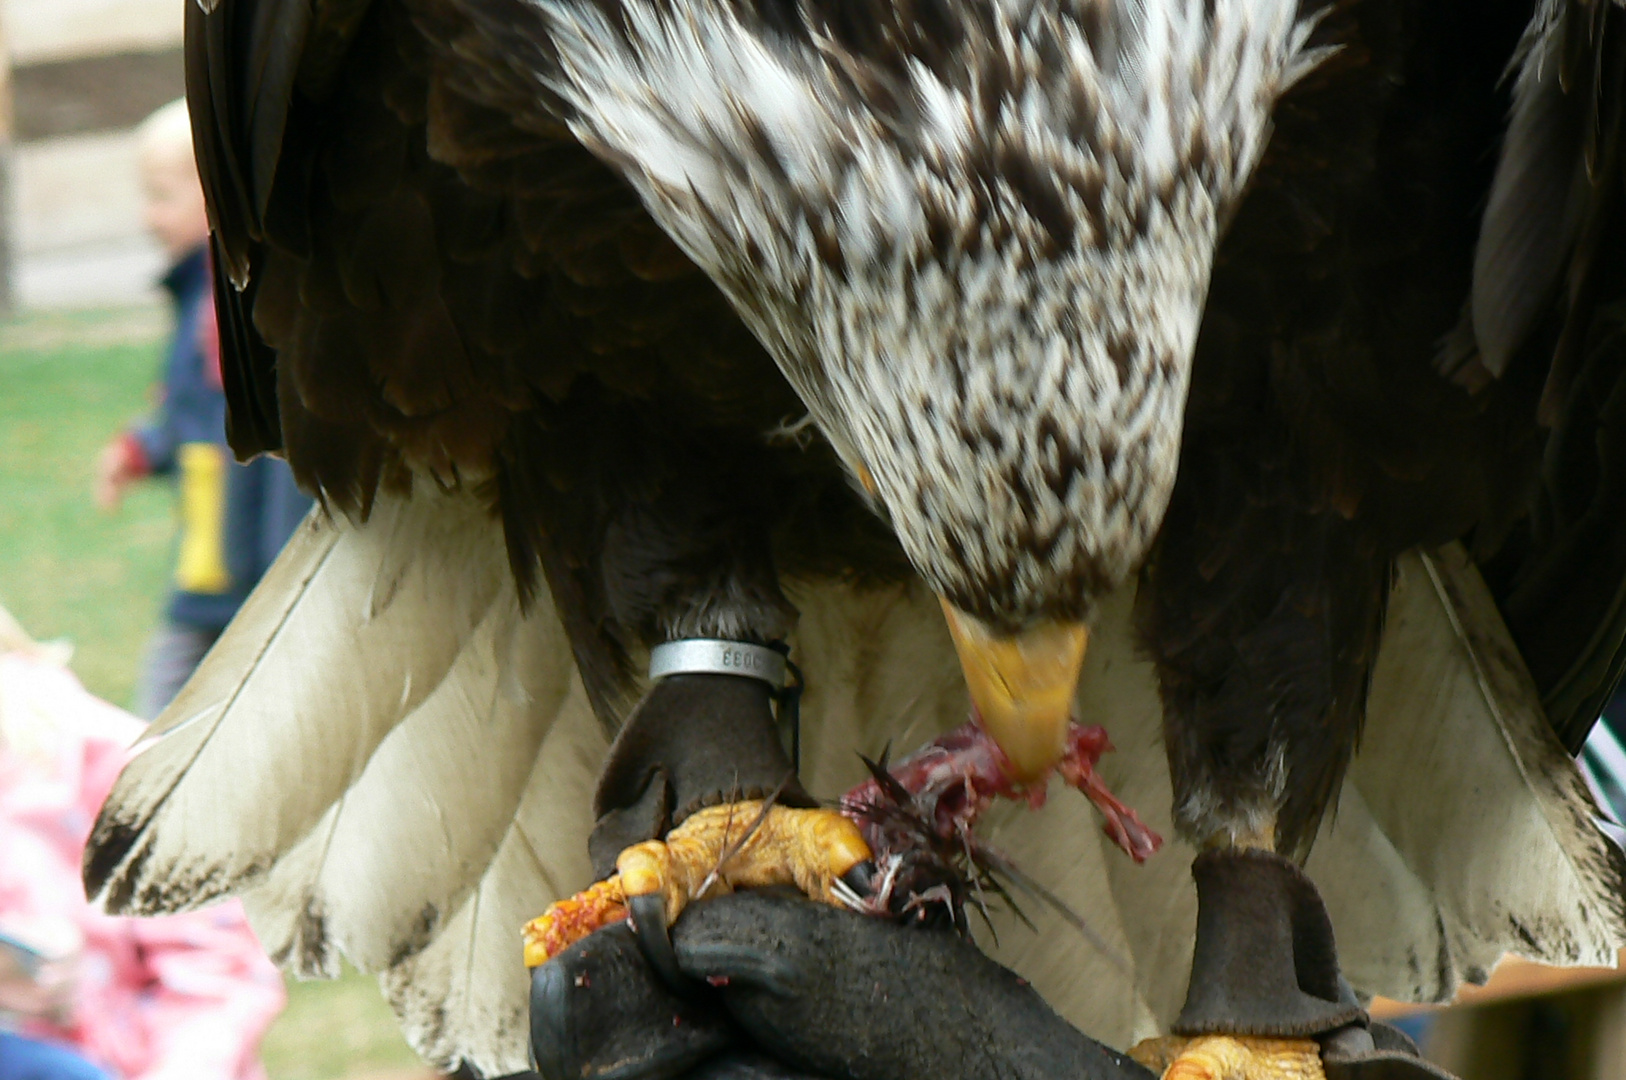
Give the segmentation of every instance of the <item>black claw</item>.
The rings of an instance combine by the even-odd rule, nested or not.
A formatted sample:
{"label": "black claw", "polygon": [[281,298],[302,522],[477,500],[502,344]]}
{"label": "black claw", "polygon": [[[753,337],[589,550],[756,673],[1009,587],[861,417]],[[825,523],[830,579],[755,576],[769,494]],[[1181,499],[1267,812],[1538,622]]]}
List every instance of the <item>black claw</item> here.
{"label": "black claw", "polygon": [[863,860],[841,876],[841,880],[857,895],[861,897],[866,897],[870,895],[878,870],[873,860]]}
{"label": "black claw", "polygon": [[680,993],[688,992],[694,984],[680,969],[667,925],[663,897],[659,892],[630,897],[627,904],[631,924],[640,947],[650,965],[672,989]]}

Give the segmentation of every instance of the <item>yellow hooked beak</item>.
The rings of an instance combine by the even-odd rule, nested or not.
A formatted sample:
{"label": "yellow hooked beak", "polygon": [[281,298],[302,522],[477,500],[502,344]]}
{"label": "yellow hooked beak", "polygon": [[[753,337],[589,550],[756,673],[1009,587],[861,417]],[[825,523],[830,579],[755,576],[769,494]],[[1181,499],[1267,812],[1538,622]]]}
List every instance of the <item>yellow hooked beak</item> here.
{"label": "yellow hooked beak", "polygon": [[1062,757],[1076,686],[1088,639],[1088,629],[1081,623],[1050,622],[1039,624],[1010,637],[997,634],[944,599],[942,604],[973,703],[983,727],[1004,753],[1019,781],[1035,780]]}

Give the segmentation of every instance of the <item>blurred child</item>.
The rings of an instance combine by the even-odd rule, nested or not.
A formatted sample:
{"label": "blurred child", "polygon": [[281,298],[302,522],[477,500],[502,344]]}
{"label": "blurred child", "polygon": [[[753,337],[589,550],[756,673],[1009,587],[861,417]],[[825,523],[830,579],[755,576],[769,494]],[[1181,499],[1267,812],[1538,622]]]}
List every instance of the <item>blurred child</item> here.
{"label": "blurred child", "polygon": [[282,981],[249,929],[239,902],[231,901],[192,913],[150,919],[106,916],[87,904],[79,881],[83,847],[94,817],[143,727],[136,719],[87,693],[48,646],[35,645],[0,608],[0,1080],[264,1080],[257,1046],[286,999]]}
{"label": "blurred child", "polygon": [[147,225],[172,262],[163,282],[173,301],[177,327],[165,360],[160,403],[152,420],[128,430],[105,447],[99,462],[95,499],[104,510],[115,510],[129,485],[152,474],[174,477],[179,497],[180,529],[172,592],[164,624],[149,645],[137,690],[135,712],[148,720],[159,714],[189,677],[310,506],[282,462],[266,457],[244,466],[235,465],[224,439],[225,401],[221,383],[218,332],[212,296],[206,209],[194,162],[189,119],[184,101],[175,101],[154,113],[137,129]]}

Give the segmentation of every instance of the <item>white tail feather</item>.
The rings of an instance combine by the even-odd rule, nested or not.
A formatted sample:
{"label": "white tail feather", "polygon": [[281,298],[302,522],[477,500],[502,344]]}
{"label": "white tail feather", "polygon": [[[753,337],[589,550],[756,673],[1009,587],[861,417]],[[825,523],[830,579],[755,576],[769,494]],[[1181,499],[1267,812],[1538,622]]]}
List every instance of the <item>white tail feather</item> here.
{"label": "white tail feather", "polygon": [[501,540],[471,500],[424,498],[380,501],[367,528],[352,528],[312,514],[189,683],[151,730],[152,740],[125,772],[91,841],[121,852],[120,836],[139,830],[103,894],[111,908],[140,914],[194,906],[251,883],[311,830],[361,774],[386,734],[440,685],[477,626],[508,585]]}
{"label": "white tail feather", "polygon": [[[279,860],[265,883],[283,902],[297,900],[302,920],[326,923],[328,932],[314,936],[295,926],[293,940],[265,943],[304,974],[335,974],[338,956],[312,948],[336,946],[363,968],[380,971],[433,937],[441,921],[462,902],[492,858],[518,807],[544,740],[559,712],[573,675],[569,648],[551,611],[523,621],[512,593],[491,607],[440,684],[383,739],[361,774],[317,828]],[[526,673],[521,685],[499,677],[502,670]]]}
{"label": "white tail feather", "polygon": [[194,906],[227,891],[241,892],[266,949],[303,975],[335,975],[341,953],[364,970],[389,973],[409,1037],[421,1052],[448,1066],[463,1057],[488,1073],[524,1068],[525,1044],[511,1024],[524,1010],[524,971],[517,961],[520,924],[585,881],[592,787],[607,744],[579,686],[567,640],[546,595],[522,618],[495,522],[470,498],[422,492],[411,500],[382,499],[364,527],[313,515],[127,768],[98,827],[98,839],[131,837],[100,896],[113,907],[144,911]]}
{"label": "white tail feather", "polygon": [[[385,498],[367,526],[313,520],[295,541],[161,724],[163,734],[121,777],[98,836],[121,840],[106,895],[142,911],[186,906],[229,889],[241,891],[266,944],[304,971],[332,972],[339,952],[382,978],[414,1046],[442,1067],[464,1059],[490,1075],[525,1067],[527,994],[517,930],[551,901],[587,884],[591,791],[606,748],[546,596],[521,619],[495,524],[471,499],[421,493],[409,503]],[[1622,940],[1616,876],[1573,766],[1552,741],[1518,661],[1471,565],[1452,553],[1403,559],[1374,683],[1365,743],[1309,864],[1332,910],[1347,973],[1361,990],[1437,999],[1511,949],[1559,962],[1597,962]],[[989,821],[988,838],[1089,922],[1131,969],[1125,974],[1050,911],[1025,904],[1040,933],[998,914],[996,955],[1030,979],[1058,1010],[1095,1037],[1119,1046],[1166,1028],[1183,1000],[1196,910],[1187,848],[1175,840],[1145,867],[1135,867],[1105,840],[1084,798],[1059,790],[1041,812],[1005,807]],[[831,798],[864,776],[856,753],[904,752],[963,719],[966,693],[935,601],[922,588],[793,587],[803,617],[793,647],[810,680],[804,701],[803,778],[815,793]],[[1080,689],[1080,719],[1105,724],[1119,749],[1102,760],[1103,777],[1156,828],[1172,836],[1155,671],[1134,645],[1131,588],[1103,604]]]}
{"label": "white tail feather", "polygon": [[[1553,735],[1530,677],[1479,574],[1455,543],[1432,553],[1413,552],[1401,559],[1369,699],[1367,735],[1345,786],[1359,791],[1361,803],[1343,805],[1308,866],[1327,896],[1344,953],[1348,927],[1360,927],[1362,968],[1349,968],[1368,991],[1408,1000],[1448,1001],[1463,980],[1481,983],[1504,952],[1550,963],[1612,965],[1623,942],[1623,904],[1617,850],[1595,823],[1596,810],[1580,772]],[[1410,928],[1405,936],[1391,932],[1396,924]]]}
{"label": "white tail feather", "polygon": [[1119,1048],[1166,1030],[1184,999],[1196,920],[1195,893],[1188,870],[1193,852],[1173,835],[1172,793],[1162,742],[1162,712],[1154,667],[1140,650],[1133,626],[1134,587],[1129,585],[1104,600],[1093,628],[1076,706],[1080,722],[1105,726],[1116,749],[1102,758],[1098,770],[1113,791],[1166,839],[1163,851],[1137,867],[1102,834],[1100,819],[1086,799],[1073,791],[1053,790],[1045,807],[1035,814],[1014,806],[1000,809],[987,838],[1083,917],[1117,954],[1130,960],[1127,977],[1052,911],[1030,902],[1023,909],[1040,929],[1035,935],[1009,915],[995,919],[999,940],[993,955],[1028,978],[1058,1012],[1095,1038]]}
{"label": "white tail feather", "polygon": [[[1510,952],[1555,964],[1612,964],[1626,937],[1620,870],[1611,843],[1593,821],[1594,806],[1578,771],[1551,734],[1528,676],[1480,577],[1457,544],[1433,554],[1409,553],[1401,559],[1371,690],[1365,734],[1334,813],[1325,824],[1307,866],[1331,913],[1345,973],[1360,992],[1418,1001],[1448,1001],[1463,981],[1482,981],[1502,955]],[[988,838],[1091,921],[1093,929],[1131,960],[1130,984],[1054,913],[1027,905],[1041,933],[1028,933],[1013,918],[996,919],[1000,940],[994,954],[1030,979],[1058,1011],[1097,1038],[1119,1047],[1166,1030],[1183,1002],[1195,923],[1195,894],[1187,870],[1193,850],[1175,838],[1146,866],[1135,867],[1100,836],[1099,823],[1084,799],[1058,791],[1038,815],[1010,807],[991,823]],[[1081,680],[1078,717],[1107,727],[1118,750],[1102,759],[1100,771],[1112,788],[1169,839],[1171,792],[1162,748],[1161,709],[1153,667],[1137,650],[1131,619],[1134,592],[1126,588],[1103,604]]]}
{"label": "white tail feather", "polygon": [[528,975],[519,960],[520,927],[554,900],[570,895],[591,879],[586,844],[592,821],[592,792],[608,744],[578,679],[567,680],[569,692],[533,765],[518,811],[504,814],[505,834],[474,890],[428,946],[390,969],[383,983],[417,1049],[431,1060],[444,1063],[465,1059],[489,1076],[528,1069]]}

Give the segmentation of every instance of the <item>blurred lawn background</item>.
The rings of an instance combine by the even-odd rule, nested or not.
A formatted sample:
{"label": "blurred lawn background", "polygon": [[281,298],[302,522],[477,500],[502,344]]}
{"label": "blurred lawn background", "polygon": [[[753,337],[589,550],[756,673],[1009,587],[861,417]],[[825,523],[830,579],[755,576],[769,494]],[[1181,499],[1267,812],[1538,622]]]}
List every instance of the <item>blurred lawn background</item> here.
{"label": "blurred lawn background", "polygon": [[[139,485],[116,516],[97,513],[91,495],[96,456],[107,440],[150,408],[168,323],[162,308],[113,312],[31,315],[0,323],[0,601],[37,640],[64,638],[74,645],[73,669],[93,694],[129,708],[144,645],[162,613],[173,541],[172,494],[162,480]],[[405,1044],[373,978],[351,972],[336,982],[289,982],[290,1004],[265,1041],[263,1056],[271,1080],[329,1080],[422,1074],[417,1058]]]}

